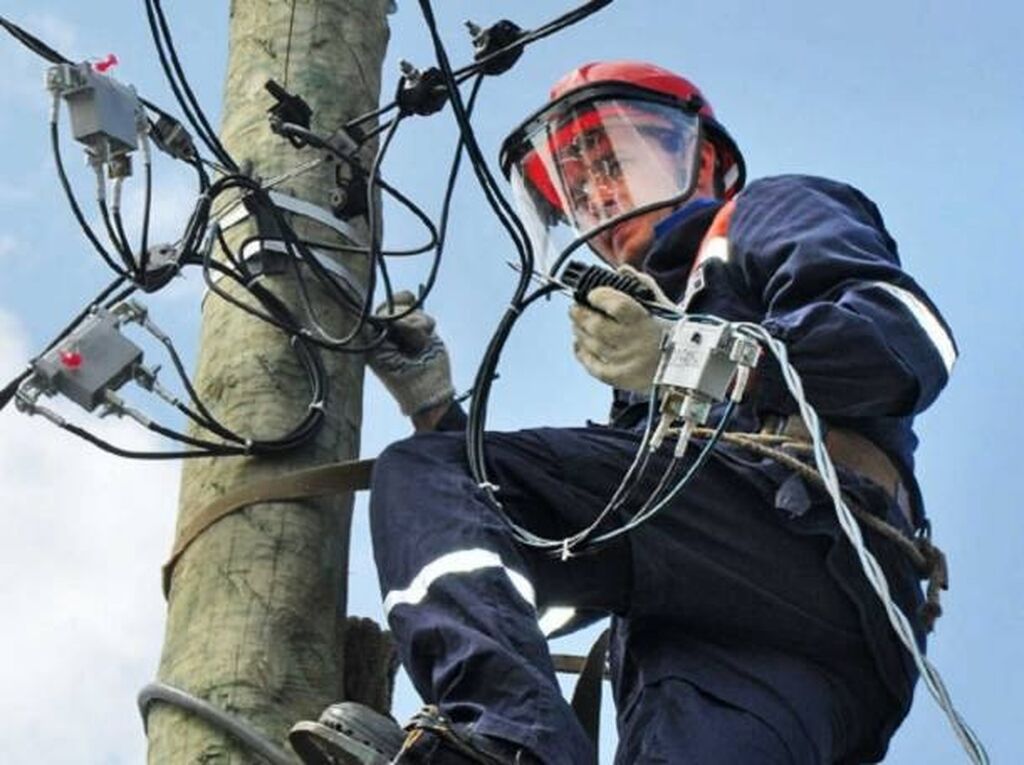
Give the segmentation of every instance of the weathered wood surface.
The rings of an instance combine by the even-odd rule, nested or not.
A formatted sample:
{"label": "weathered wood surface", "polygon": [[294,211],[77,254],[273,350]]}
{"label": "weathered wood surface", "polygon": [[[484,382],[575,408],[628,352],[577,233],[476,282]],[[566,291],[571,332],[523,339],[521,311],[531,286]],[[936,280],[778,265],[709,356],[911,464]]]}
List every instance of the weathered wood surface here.
{"label": "weathered wood surface", "polygon": [[[346,640],[344,620],[351,496],[311,502],[312,507],[286,503],[260,504],[218,522],[189,548],[174,571],[159,678],[246,719],[282,745],[293,721],[312,716],[345,693],[344,652],[365,650],[358,641]],[[230,47],[221,138],[238,163],[251,161],[259,177],[271,178],[315,156],[313,151],[298,152],[268,129],[266,110],[272,102],[263,85],[270,77],[303,96],[314,109],[314,128],[327,131],[377,105],[386,38],[386,0],[239,0],[231,4]],[[205,300],[197,378],[198,392],[217,416],[240,432],[268,437],[286,431],[302,417],[309,400],[306,378],[283,334],[211,295]],[[295,453],[276,459],[205,459],[186,462],[182,473],[179,528],[213,498],[245,482],[328,461],[355,458],[358,454],[363,368],[360,356],[328,354],[325,358],[331,381],[326,424],[313,443]],[[253,762],[253,755],[239,748],[230,737],[165,704],[155,704],[149,715],[149,762],[160,764]],[[391,694],[385,670],[392,660],[378,631],[364,630],[366,657],[383,664],[379,678],[360,677],[358,690],[379,705]],[[323,206],[334,183],[333,168],[324,167],[284,183],[279,189]],[[340,334],[350,321],[315,288],[311,290],[322,323]],[[300,313],[296,287],[288,276],[263,282]],[[317,223],[299,225],[300,234],[337,241],[337,235]],[[343,263],[365,280],[365,257],[347,255]],[[242,225],[229,233],[233,247],[254,229]],[[197,6],[192,12],[215,12]]]}

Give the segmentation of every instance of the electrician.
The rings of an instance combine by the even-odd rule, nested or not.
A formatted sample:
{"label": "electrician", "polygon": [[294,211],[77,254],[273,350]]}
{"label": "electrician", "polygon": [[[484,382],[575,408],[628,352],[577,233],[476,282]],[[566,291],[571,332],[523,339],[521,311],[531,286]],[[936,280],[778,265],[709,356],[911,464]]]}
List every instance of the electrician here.
{"label": "electrician", "polygon": [[[447,355],[429,317],[417,312],[401,328],[420,350],[412,356],[387,347],[369,361],[421,433],[387,448],[376,463],[371,504],[372,535],[386,615],[406,671],[429,707],[413,721],[397,763],[517,762],[568,765],[594,761],[592,745],[560,693],[544,636],[612,614],[611,664],[620,735],[616,763],[857,763],[880,760],[910,704],[916,673],[838,525],[828,496],[789,467],[723,442],[685,490],[649,522],[595,553],[562,560],[517,543],[468,472],[461,432],[464,418],[454,399]],[[661,67],[633,62],[602,62],[579,67],[555,84],[550,102],[505,139],[500,159],[538,253],[557,253],[559,236],[584,237],[600,258],[614,267],[629,267],[685,311],[759,323],[785,344],[810,401],[827,424],[827,442],[850,502],[910,536],[927,528],[913,467],[913,418],[937,397],[957,355],[950,331],[923,290],[901,268],[897,250],[875,205],[853,187],[821,178],[795,175],[765,178],[745,187],[744,157],[696,86]],[[660,322],[624,293],[600,286],[570,309],[576,357],[590,373],[616,390],[610,425],[487,434],[487,459],[500,501],[514,522],[544,536],[560,538],[584,527],[605,504],[637,452],[664,329]],[[806,437],[777,365],[765,359],[729,430]],[[864,536],[886,573],[894,598],[924,642],[919,574],[893,543],[867,528]],[[344,741],[360,723],[343,704],[320,718]],[[656,451],[650,476],[660,476],[671,448]],[[572,608],[575,619],[557,626],[550,619]],[[392,732],[391,757],[403,735]]]}

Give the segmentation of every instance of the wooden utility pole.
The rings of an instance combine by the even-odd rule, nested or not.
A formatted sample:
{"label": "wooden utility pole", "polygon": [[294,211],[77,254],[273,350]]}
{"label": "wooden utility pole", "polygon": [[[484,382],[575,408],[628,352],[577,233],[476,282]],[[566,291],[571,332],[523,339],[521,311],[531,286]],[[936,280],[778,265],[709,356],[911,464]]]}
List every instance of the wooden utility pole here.
{"label": "wooden utility pole", "polygon": [[[257,504],[217,522],[190,546],[174,569],[159,679],[245,720],[281,746],[292,723],[316,715],[328,703],[346,697],[345,657],[348,542],[352,495],[313,501]],[[313,110],[313,128],[322,135],[378,105],[381,67],[387,43],[386,0],[231,0],[230,45],[221,140],[239,164],[251,162],[254,175],[270,179],[317,156],[313,150],[298,152],[268,129],[267,108],[274,103],[263,87],[270,78],[306,99]],[[196,389],[212,411],[238,432],[268,438],[285,432],[301,419],[310,400],[306,377],[283,333],[208,294],[205,302]],[[302,468],[358,456],[363,364],[358,355],[324,354],[331,381],[324,426],[312,444],[280,458],[219,458],[188,461],[183,469],[178,532],[213,499],[250,482]],[[148,716],[149,762],[161,765],[249,763],[258,759],[223,732],[168,704],[154,703]],[[276,189],[324,207],[335,183],[333,167],[325,166],[284,183]],[[323,325],[341,335],[352,321],[309,280],[314,306]],[[262,282],[303,316],[292,276],[274,276]],[[340,241],[334,230],[311,221],[295,222],[298,234],[321,241]],[[366,257],[345,256],[343,265],[365,282]],[[255,231],[250,222],[229,231],[233,248]],[[364,650],[348,641],[350,653]]]}

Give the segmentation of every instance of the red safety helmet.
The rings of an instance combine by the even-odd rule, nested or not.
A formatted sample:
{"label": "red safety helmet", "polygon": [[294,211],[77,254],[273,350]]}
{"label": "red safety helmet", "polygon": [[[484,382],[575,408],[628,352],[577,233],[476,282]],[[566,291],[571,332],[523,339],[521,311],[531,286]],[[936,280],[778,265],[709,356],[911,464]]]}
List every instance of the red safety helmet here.
{"label": "red safety helmet", "polygon": [[618,221],[645,210],[681,202],[693,193],[699,173],[700,137],[707,138],[716,149],[717,175],[723,197],[730,198],[742,188],[745,178],[744,159],[732,139],[716,119],[712,108],[699,89],[686,79],[655,65],[626,61],[589,63],[568,73],[552,87],[549,102],[513,131],[502,144],[500,158],[502,170],[513,186],[518,207],[543,261],[544,251],[553,249],[552,234],[566,228],[577,238],[585,235],[593,248],[603,255],[599,234],[616,226]]}

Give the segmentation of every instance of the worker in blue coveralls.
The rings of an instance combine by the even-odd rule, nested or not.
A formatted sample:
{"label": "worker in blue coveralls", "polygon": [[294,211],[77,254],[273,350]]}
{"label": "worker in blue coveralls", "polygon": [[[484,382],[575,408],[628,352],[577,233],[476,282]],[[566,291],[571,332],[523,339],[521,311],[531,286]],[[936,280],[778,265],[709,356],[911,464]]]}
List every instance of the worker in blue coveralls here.
{"label": "worker in blue coveralls", "polygon": [[[369,362],[417,426],[417,435],[387,447],[376,463],[371,501],[372,536],[386,613],[403,665],[429,708],[403,733],[363,727],[385,759],[401,763],[589,763],[595,760],[593,745],[559,691],[544,629],[554,614],[575,613],[575,623],[611,614],[610,664],[620,732],[616,763],[810,764],[878,762],[909,707],[916,673],[841,531],[826,493],[794,468],[731,443],[721,443],[684,491],[645,524],[592,554],[561,559],[518,543],[469,473],[446,352],[429,317],[418,311],[399,324],[408,341],[382,349]],[[500,160],[538,254],[565,232],[580,238],[609,266],[634,269],[660,296],[694,313],[760,324],[782,342],[827,430],[827,444],[849,502],[911,538],[928,528],[913,471],[913,418],[937,397],[957,355],[949,329],[923,290],[901,268],[897,250],[874,203],[848,184],[798,175],[764,178],[745,186],[744,158],[700,91],[689,81],[660,67],[636,62],[602,62],[579,67],[556,84],[549,103],[508,136]],[[612,495],[638,450],[666,326],[625,293],[601,286],[570,308],[576,359],[616,391],[609,425],[487,434],[488,467],[505,512],[520,526],[559,539],[587,525]],[[807,438],[777,364],[765,358],[728,431]],[[867,543],[881,563],[896,601],[924,641],[920,574],[895,542],[865,526]],[[321,753],[360,735],[343,704],[325,711],[320,729],[337,733]],[[662,448],[650,458],[661,469],[672,456]]]}

